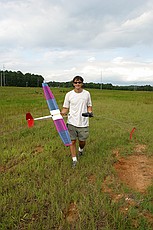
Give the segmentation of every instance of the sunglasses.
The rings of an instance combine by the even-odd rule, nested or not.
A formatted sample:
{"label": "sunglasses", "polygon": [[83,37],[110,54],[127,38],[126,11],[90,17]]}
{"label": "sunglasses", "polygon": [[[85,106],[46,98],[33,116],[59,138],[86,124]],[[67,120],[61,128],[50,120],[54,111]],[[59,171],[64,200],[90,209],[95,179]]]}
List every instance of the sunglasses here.
{"label": "sunglasses", "polygon": [[83,82],[72,82],[75,84],[81,84]]}

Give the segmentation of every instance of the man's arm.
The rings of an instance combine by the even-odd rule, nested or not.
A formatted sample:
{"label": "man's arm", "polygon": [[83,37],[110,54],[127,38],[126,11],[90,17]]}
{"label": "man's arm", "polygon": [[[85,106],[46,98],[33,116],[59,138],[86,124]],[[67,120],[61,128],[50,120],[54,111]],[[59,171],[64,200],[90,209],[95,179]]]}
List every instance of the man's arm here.
{"label": "man's arm", "polygon": [[92,111],[92,106],[88,106],[87,109],[87,110],[90,114]]}

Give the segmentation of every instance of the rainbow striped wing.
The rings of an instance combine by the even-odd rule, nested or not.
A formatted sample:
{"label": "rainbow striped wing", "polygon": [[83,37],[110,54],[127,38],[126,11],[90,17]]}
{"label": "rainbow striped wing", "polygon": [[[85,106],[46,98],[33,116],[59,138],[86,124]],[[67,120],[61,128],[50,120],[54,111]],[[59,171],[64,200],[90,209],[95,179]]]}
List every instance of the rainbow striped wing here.
{"label": "rainbow striped wing", "polygon": [[47,83],[42,83],[42,85],[44,93],[48,106],[51,115],[56,128],[65,146],[70,146],[71,144],[71,142],[68,130],[63,118],[60,113],[60,111],[57,104],[54,96],[49,87]]}

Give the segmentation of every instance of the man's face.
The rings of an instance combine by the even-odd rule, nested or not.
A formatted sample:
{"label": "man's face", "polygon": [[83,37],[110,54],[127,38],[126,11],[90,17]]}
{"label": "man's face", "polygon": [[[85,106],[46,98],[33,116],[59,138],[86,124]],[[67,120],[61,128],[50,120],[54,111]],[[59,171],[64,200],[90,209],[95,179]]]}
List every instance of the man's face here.
{"label": "man's face", "polygon": [[82,87],[83,83],[79,80],[76,79],[73,83],[73,84],[76,89],[80,89]]}

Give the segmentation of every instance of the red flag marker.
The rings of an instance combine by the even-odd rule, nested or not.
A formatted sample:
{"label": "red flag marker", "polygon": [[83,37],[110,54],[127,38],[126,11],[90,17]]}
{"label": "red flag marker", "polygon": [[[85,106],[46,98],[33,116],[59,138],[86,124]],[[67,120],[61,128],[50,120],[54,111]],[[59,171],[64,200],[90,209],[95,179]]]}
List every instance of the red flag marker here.
{"label": "red flag marker", "polygon": [[130,141],[132,138],[132,136],[134,132],[136,129],[135,127],[131,130],[130,135]]}

